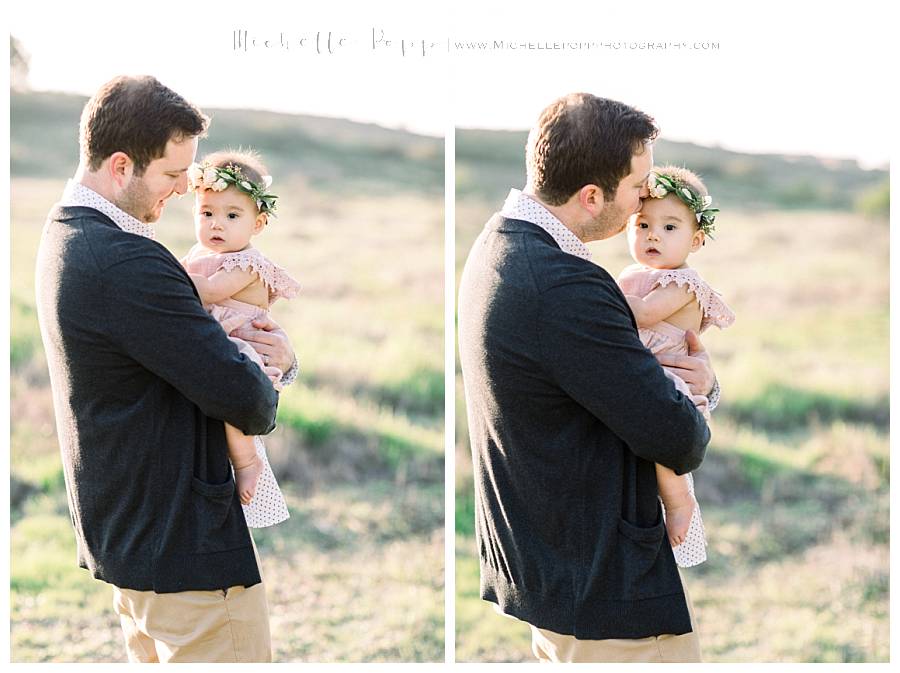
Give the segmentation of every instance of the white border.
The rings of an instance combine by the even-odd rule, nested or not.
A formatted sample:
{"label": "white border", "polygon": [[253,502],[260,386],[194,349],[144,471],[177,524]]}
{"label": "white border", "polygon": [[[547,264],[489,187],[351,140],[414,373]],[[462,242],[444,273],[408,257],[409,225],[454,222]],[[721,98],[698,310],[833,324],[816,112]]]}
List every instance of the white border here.
{"label": "white border", "polygon": [[448,115],[448,123],[444,141],[445,163],[445,187],[444,210],[445,214],[444,259],[444,281],[445,387],[445,569],[445,663],[451,664],[455,662],[455,442],[456,412],[455,368],[455,254],[455,131],[452,115]]}

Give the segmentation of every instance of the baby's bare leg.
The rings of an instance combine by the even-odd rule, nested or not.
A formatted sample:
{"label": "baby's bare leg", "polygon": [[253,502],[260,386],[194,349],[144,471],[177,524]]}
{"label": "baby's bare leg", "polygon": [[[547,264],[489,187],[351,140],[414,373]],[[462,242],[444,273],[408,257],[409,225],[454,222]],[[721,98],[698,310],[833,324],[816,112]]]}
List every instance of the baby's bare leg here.
{"label": "baby's bare leg", "polygon": [[656,470],[659,492],[665,506],[667,532],[672,546],[677,546],[684,542],[687,534],[695,505],[695,500],[690,491],[687,475],[679,476],[669,469],[656,463]]}
{"label": "baby's bare leg", "polygon": [[246,435],[237,428],[226,423],[225,430],[228,447],[229,457],[234,468],[236,485],[241,502],[245,505],[249,504],[255,494],[257,482],[261,472],[262,464],[257,454],[253,436]]}

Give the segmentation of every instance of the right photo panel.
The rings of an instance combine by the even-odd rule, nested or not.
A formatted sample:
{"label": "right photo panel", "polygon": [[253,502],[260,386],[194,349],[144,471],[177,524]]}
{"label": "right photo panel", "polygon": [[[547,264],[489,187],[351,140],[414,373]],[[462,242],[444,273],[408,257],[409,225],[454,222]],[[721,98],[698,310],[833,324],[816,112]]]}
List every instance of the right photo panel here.
{"label": "right photo panel", "polygon": [[889,661],[889,154],[871,112],[850,104],[872,92],[864,78],[843,80],[850,89],[837,98],[828,78],[846,66],[846,54],[822,52],[812,43],[785,52],[789,22],[773,26],[766,18],[767,46],[752,46],[725,29],[670,31],[665,40],[559,42],[549,39],[475,42],[455,59],[456,415],[455,478],[455,657],[458,662],[882,662]]}

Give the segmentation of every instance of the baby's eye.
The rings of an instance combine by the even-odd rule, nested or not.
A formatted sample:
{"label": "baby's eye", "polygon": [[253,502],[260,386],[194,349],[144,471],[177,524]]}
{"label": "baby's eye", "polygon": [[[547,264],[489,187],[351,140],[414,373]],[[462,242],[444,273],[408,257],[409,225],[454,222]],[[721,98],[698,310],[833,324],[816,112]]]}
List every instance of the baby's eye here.
{"label": "baby's eye", "polygon": [[211,216],[211,212],[207,210],[205,210],[201,212],[201,215],[204,217],[209,217]]}
{"label": "baby's eye", "polygon": [[638,222],[637,225],[638,228],[646,229],[648,226],[649,225],[645,222]]}
{"label": "baby's eye", "polygon": [[668,231],[673,231],[677,229],[676,225],[670,224],[669,224],[665,226],[665,229]]}
{"label": "baby's eye", "polygon": [[237,219],[238,217],[239,216],[235,213],[229,213],[227,217],[230,219]]}

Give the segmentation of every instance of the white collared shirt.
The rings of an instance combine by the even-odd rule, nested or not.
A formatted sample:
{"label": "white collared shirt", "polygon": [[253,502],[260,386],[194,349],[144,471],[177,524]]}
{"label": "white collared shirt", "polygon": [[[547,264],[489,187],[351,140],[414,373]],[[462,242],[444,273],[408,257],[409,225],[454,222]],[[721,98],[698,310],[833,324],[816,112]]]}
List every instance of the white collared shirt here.
{"label": "white collared shirt", "polygon": [[64,206],[80,206],[94,209],[109,217],[121,229],[126,232],[146,237],[155,240],[155,229],[147,223],[141,221],[122,210],[93,190],[74,180],[70,179],[67,183],[60,204]]}
{"label": "white collared shirt", "polygon": [[562,251],[586,260],[591,261],[592,257],[590,250],[582,241],[542,204],[518,189],[511,189],[507,198],[500,212],[503,217],[525,221],[534,224],[549,233]]}

